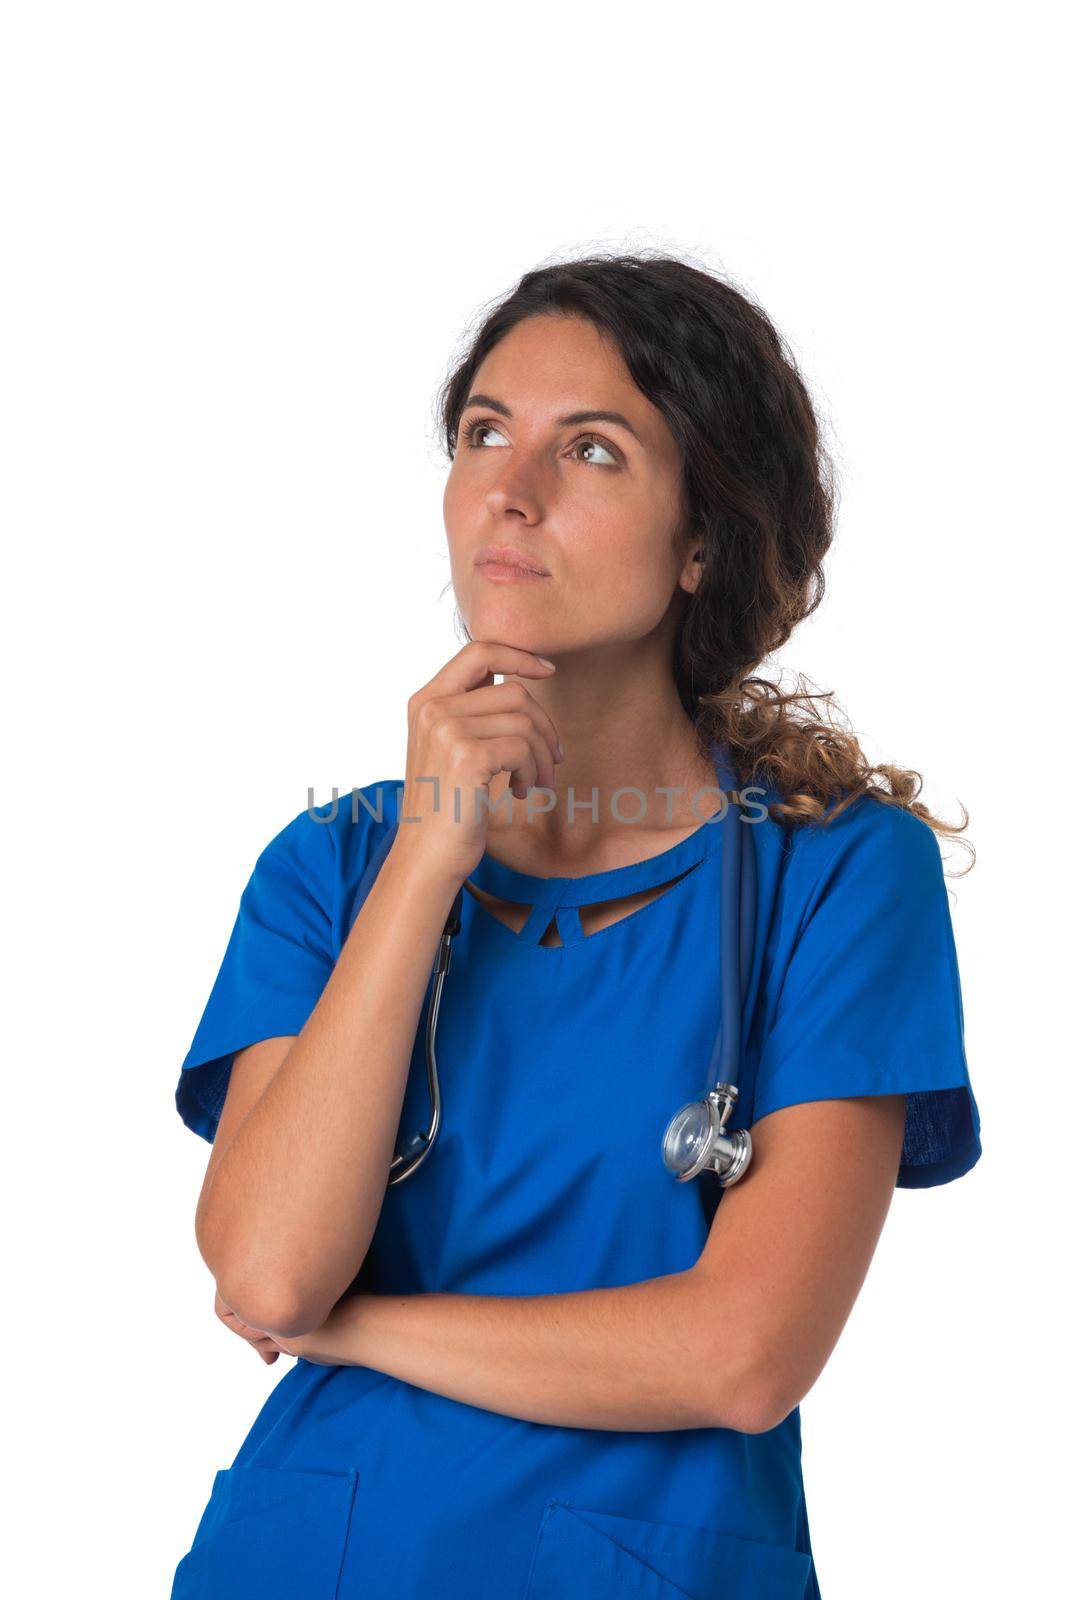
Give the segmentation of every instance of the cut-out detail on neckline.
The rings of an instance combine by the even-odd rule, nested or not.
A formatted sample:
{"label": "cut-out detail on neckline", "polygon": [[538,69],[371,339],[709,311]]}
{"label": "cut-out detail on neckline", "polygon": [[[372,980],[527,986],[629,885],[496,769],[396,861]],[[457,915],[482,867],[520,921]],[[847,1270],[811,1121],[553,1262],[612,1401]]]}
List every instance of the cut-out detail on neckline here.
{"label": "cut-out detail on neckline", "polygon": [[[557,919],[559,908],[550,917],[535,944],[540,948],[562,948],[568,943],[585,942],[629,919],[660,899],[695,870],[700,862],[695,862],[671,879],[615,898],[613,914],[602,920],[600,916],[589,917],[589,911],[598,912],[610,902],[602,901],[590,906],[573,906],[564,909],[574,920],[570,927],[578,929],[579,938],[568,941],[563,938]],[[467,880],[464,884],[476,904],[509,933],[529,944],[535,941],[525,932],[537,907],[528,902],[518,902],[499,896],[490,896]],[[490,898],[512,913],[525,911],[526,915],[516,924],[486,902]]]}
{"label": "cut-out detail on neckline", "polygon": [[[465,882],[471,897],[508,936],[535,949],[573,948],[588,944],[664,898],[660,894],[593,932],[585,932],[579,913],[583,909],[609,901],[630,898],[653,886],[670,885],[720,848],[723,834],[719,817],[709,819],[671,847],[657,855],[613,869],[577,876],[538,876],[515,869],[484,853]],[[529,914],[520,928],[515,928],[480,901],[474,891],[479,891],[491,898],[529,908]],[[554,922],[562,945],[543,945],[542,940]]]}

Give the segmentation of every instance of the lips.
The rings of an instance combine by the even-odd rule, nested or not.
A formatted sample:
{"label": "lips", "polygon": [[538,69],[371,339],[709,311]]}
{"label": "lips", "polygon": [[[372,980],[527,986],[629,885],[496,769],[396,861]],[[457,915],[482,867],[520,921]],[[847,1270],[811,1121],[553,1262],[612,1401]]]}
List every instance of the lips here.
{"label": "lips", "polygon": [[481,565],[489,563],[514,567],[540,575],[547,576],[547,571],[537,560],[514,547],[494,545],[483,547],[476,558],[475,565]]}

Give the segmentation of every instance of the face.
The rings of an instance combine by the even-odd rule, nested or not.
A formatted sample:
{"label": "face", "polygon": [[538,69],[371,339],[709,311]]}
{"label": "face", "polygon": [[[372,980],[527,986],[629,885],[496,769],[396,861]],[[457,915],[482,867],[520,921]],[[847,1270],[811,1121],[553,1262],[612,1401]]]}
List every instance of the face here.
{"label": "face", "polygon": [[[666,625],[700,579],[699,540],[690,538],[681,549],[677,541],[682,493],[680,455],[663,417],[634,384],[614,344],[585,318],[540,314],[518,324],[492,350],[473,377],[443,503],[454,590],[463,621],[473,639],[494,639],[555,658],[566,651],[635,641]],[[484,560],[491,547],[503,547],[533,561],[541,576]],[[614,412],[618,418],[567,419],[573,413]]]}

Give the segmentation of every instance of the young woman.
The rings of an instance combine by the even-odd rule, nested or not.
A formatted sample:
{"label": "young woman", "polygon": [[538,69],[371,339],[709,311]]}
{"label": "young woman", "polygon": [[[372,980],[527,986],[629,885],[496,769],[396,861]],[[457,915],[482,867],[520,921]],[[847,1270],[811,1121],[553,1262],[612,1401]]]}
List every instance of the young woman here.
{"label": "young woman", "polygon": [[[213,1145],[196,1217],[197,1243],[218,1285],[217,1311],[269,1361],[296,1356],[211,1491],[172,1597],[532,1600],[615,1596],[818,1600],[802,1483],[799,1403],[830,1358],[870,1264],[895,1186],[926,1188],[964,1175],[980,1157],[980,1126],[965,1055],[959,979],[938,835],[960,832],[919,803],[917,773],[866,762],[853,735],[818,717],[812,700],[751,674],[821,600],[835,495],[812,404],[792,359],[762,310],[723,280],[673,258],[590,258],[530,272],[484,321],[443,388],[440,420],[451,463],[443,504],[453,584],[469,642],[409,700],[406,773],[297,814],[260,853],[176,1092],[182,1119]],[[663,1131],[680,1105],[703,1094],[720,1016],[720,867],[723,789],[732,791],[752,846],[755,910],[732,1126],[750,1131],[751,1160],[735,1182],[709,1170],[682,1182],[664,1164]],[[393,1155],[430,1117],[423,1058],[435,956],[456,897],[461,915],[437,1023],[441,1124],[424,1159],[397,1182]]]}

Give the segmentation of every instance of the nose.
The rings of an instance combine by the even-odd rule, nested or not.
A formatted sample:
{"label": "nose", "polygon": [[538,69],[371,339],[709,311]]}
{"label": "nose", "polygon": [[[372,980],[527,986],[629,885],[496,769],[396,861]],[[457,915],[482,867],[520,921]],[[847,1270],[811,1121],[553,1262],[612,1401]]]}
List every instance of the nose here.
{"label": "nose", "polygon": [[531,457],[513,447],[500,455],[508,457],[499,463],[491,484],[486,491],[486,506],[495,517],[503,517],[509,512],[516,511],[528,522],[539,522],[543,516],[548,494],[548,490],[538,466]]}
{"label": "nose", "polygon": [[528,492],[514,490],[510,487],[491,490],[486,497],[487,508],[494,517],[502,520],[511,514],[518,514],[526,524],[534,525],[541,520],[541,512],[535,497]]}

